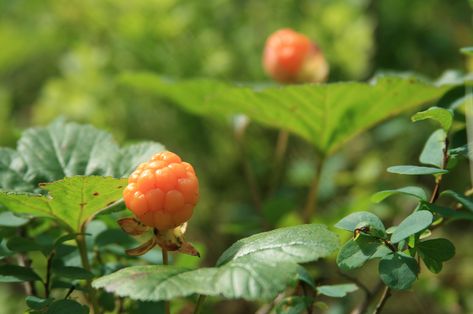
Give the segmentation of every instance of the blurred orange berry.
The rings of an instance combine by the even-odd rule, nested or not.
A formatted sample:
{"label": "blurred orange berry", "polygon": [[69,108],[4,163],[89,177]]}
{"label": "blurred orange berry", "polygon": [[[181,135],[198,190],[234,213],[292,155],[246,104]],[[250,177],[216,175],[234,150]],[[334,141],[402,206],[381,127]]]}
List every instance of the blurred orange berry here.
{"label": "blurred orange berry", "polygon": [[266,42],[263,55],[263,66],[266,73],[275,80],[282,83],[320,83],[326,80],[329,71],[329,67],[321,50],[304,35],[287,28],[277,31],[269,36]]}

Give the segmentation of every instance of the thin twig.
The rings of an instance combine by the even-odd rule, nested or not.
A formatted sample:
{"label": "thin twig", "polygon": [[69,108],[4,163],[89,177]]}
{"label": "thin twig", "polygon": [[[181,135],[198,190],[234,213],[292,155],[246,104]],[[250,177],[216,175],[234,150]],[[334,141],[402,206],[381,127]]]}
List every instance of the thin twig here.
{"label": "thin twig", "polygon": [[[77,235],[76,240],[83,268],[90,272],[91,272],[91,268],[90,263],[88,257],[88,252],[86,243],[85,238],[85,233],[86,223],[84,223],[81,228],[81,233]],[[92,287],[90,279],[86,279],[86,288],[89,294],[88,299],[92,306],[94,313],[97,314],[99,313],[99,308],[97,299],[95,291]]]}
{"label": "thin twig", "polygon": [[202,294],[200,294],[197,301],[195,308],[193,313],[195,314],[199,314],[203,306],[204,301],[205,303],[206,296]]}
{"label": "thin twig", "polygon": [[387,286],[386,286],[380,299],[374,311],[373,310],[373,314],[376,314],[381,313],[382,310],[386,302],[391,295],[391,289]]}
{"label": "thin twig", "polygon": [[258,309],[255,313],[256,314],[269,314],[277,304],[283,300],[286,296],[286,292],[283,292],[279,294],[268,304],[265,304]]}
{"label": "thin twig", "polygon": [[304,222],[309,224],[316,210],[318,198],[319,187],[320,183],[321,175],[325,161],[325,156],[321,156],[321,158],[317,161],[316,168],[316,172],[312,181],[308,194],[305,207],[304,214]]}
{"label": "thin twig", "polygon": [[288,131],[284,130],[280,130],[279,132],[275,150],[274,155],[274,162],[272,175],[268,191],[268,197],[272,195],[276,189],[278,184],[279,179],[282,171],[284,158],[287,150],[289,135]]}

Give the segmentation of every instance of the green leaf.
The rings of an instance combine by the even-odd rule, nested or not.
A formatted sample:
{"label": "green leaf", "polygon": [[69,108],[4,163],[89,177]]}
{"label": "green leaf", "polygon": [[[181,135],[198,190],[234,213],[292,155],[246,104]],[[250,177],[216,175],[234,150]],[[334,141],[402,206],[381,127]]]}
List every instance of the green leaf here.
{"label": "green leaf", "polygon": [[0,148],[0,189],[11,190],[21,192],[31,191],[34,189],[34,185],[24,179],[26,171],[26,164],[16,151],[10,148]]}
{"label": "green leaf", "polygon": [[455,248],[453,244],[448,240],[443,238],[428,240],[417,243],[416,248],[428,269],[434,273],[439,273],[442,268],[442,263],[454,257],[455,253]]}
{"label": "green leaf", "polygon": [[424,111],[419,112],[413,115],[411,119],[414,122],[422,120],[429,119],[435,120],[440,123],[441,127],[447,132],[448,132],[452,124],[453,119],[453,115],[452,111],[443,108],[437,107],[432,107]]}
{"label": "green leaf", "polygon": [[30,220],[16,215],[8,211],[6,211],[0,213],[0,226],[5,227],[19,227],[24,225],[28,223],[29,221]]}
{"label": "green leaf", "polygon": [[461,53],[466,55],[473,56],[473,47],[471,46],[469,47],[464,47],[460,49],[460,51]]}
{"label": "green leaf", "polygon": [[411,165],[402,165],[400,166],[393,166],[388,168],[387,171],[391,173],[407,175],[428,175],[443,174],[448,173],[448,170],[430,167],[417,166]]}
{"label": "green leaf", "polygon": [[330,84],[315,84],[273,87],[254,89],[235,84],[233,85],[214,80],[195,80],[172,82],[150,73],[136,73],[123,76],[121,81],[135,89],[167,98],[194,114],[221,118],[239,113],[244,114],[253,120],[268,126],[287,130],[296,134],[309,141],[325,154],[331,154],[356,135],[387,118],[437,98],[450,88],[449,86],[434,86],[412,78],[392,77],[385,76],[369,83],[351,82],[342,82]]}
{"label": "green leaf", "polygon": [[445,195],[449,196],[453,198],[458,202],[464,206],[465,208],[466,209],[472,212],[473,212],[473,200],[469,197],[463,195],[451,190],[446,190],[441,193],[442,196]]}
{"label": "green leaf", "polygon": [[358,268],[364,265],[368,260],[382,257],[387,254],[391,253],[391,250],[384,245],[380,240],[366,235],[361,234],[357,239],[350,239],[340,250],[336,261],[339,268],[343,270],[350,270]]}
{"label": "green leaf", "polygon": [[338,237],[324,226],[312,224],[278,229],[248,237],[238,241],[227,250],[220,258],[217,267],[192,270],[186,268],[174,266],[139,266],[126,268],[112,274],[99,278],[92,283],[95,288],[102,288],[121,296],[127,296],[139,300],[159,301],[196,294],[215,295],[222,295],[228,298],[241,298],[249,300],[268,300],[273,298],[290,284],[295,282],[300,267],[297,263],[311,262],[328,255],[335,251],[338,246]]}
{"label": "green leaf", "polygon": [[164,146],[158,143],[154,142],[143,142],[131,145],[124,147],[120,150],[118,159],[115,165],[115,177],[128,177],[134,170],[138,165],[148,160],[155,154],[161,152],[165,150]]}
{"label": "green leaf", "polygon": [[297,270],[297,280],[301,281],[305,283],[315,290],[316,288],[316,286],[314,280],[307,270],[303,266],[299,266]]}
{"label": "green leaf", "polygon": [[412,196],[424,201],[428,199],[425,192],[422,188],[414,186],[408,186],[402,188],[390,190],[386,190],[378,192],[371,197],[371,201],[378,203],[382,201],[388,197],[397,194],[402,194]]}
{"label": "green leaf", "polygon": [[433,220],[433,216],[431,212],[426,210],[420,210],[413,213],[404,219],[397,227],[393,233],[391,239],[391,243],[397,243],[404,239],[425,229],[430,226]]}
{"label": "green leaf", "polygon": [[451,208],[443,207],[428,203],[422,203],[421,208],[419,209],[427,210],[432,211],[430,212],[436,213],[445,218],[449,218],[452,220],[473,220],[473,212],[459,211]]}
{"label": "green leaf", "polygon": [[27,296],[25,299],[26,303],[30,309],[36,310],[40,310],[44,308],[50,304],[53,300],[54,299],[46,298],[42,298],[35,296]]}
{"label": "green leaf", "polygon": [[409,289],[416,280],[419,272],[419,268],[416,260],[412,257],[400,252],[398,252],[391,254],[387,255],[382,258],[379,264],[379,272],[381,280],[389,287],[395,290],[404,290]]}
{"label": "green leaf", "polygon": [[326,296],[340,298],[344,297],[349,293],[358,290],[358,286],[354,284],[339,284],[335,285],[325,285],[317,287],[317,291],[318,293]]}
{"label": "green leaf", "polygon": [[48,126],[28,129],[23,134],[17,144],[17,151],[7,148],[0,148],[0,189],[21,192],[36,192],[37,185],[42,182],[51,182],[68,177],[80,175],[92,175],[126,177],[140,163],[148,159],[153,154],[164,150],[163,146],[154,142],[147,142],[139,143],[120,149],[109,133],[97,129],[89,125],[82,125],[74,123],[67,123],[63,120],[59,119]]}
{"label": "green leaf", "polygon": [[369,212],[360,211],[351,214],[341,219],[335,226],[337,228],[353,232],[357,228],[358,228],[361,223],[366,223],[366,226],[369,226],[379,230],[385,231],[385,228],[381,220],[375,215]]}
{"label": "green leaf", "polygon": [[34,281],[40,281],[41,279],[31,268],[13,265],[0,265],[0,282],[9,283],[15,282]]}
{"label": "green leaf", "polygon": [[53,268],[54,272],[55,275],[66,278],[74,280],[90,279],[94,277],[94,276],[91,272],[86,270],[86,269],[80,267],[68,266],[58,266]]}
{"label": "green leaf", "polygon": [[303,263],[317,260],[318,258],[325,257],[337,250],[339,243],[338,237],[334,233],[329,231],[326,226],[318,224],[309,224],[277,229],[261,233],[242,239],[236,242],[220,256],[217,262],[217,267],[231,261],[249,255],[255,259],[266,260],[270,260],[282,262],[287,261],[295,263]]}
{"label": "green leaf", "polygon": [[426,143],[420,156],[419,161],[424,164],[431,165],[440,168],[444,168],[444,151],[446,146],[446,142],[447,134],[443,129],[438,129],[430,136]]}
{"label": "green leaf", "polygon": [[63,313],[72,314],[87,314],[89,313],[89,309],[87,305],[83,305],[73,300],[68,299],[64,300],[59,300],[54,302],[50,305],[46,314],[65,314]]}
{"label": "green leaf", "polygon": [[38,251],[42,250],[42,246],[37,243],[34,239],[32,239],[21,237],[13,237],[8,240],[6,246],[12,251],[17,252],[21,252]]}
{"label": "green leaf", "polygon": [[77,176],[75,177],[70,177],[51,183],[41,185],[41,188],[48,192],[48,196],[0,192],[0,203],[7,207],[14,212],[21,213],[29,213],[36,216],[44,216],[56,219],[64,224],[70,226],[71,230],[79,231],[82,223],[101,210],[122,197],[122,192],[127,183],[127,179],[115,179],[110,177],[84,176]]}
{"label": "green leaf", "polygon": [[74,123],[66,123],[62,120],[58,120],[47,127],[32,128],[24,132],[18,143],[17,150],[28,166],[28,170],[25,177],[30,182],[50,182],[67,177],[77,175],[94,175],[109,176],[113,175],[113,165],[115,157],[118,153],[119,149],[109,133],[97,129],[89,125],[81,125]]}
{"label": "green leaf", "polygon": [[98,279],[93,282],[94,288],[102,288],[119,296],[127,296],[135,300],[150,301],[170,300],[179,297],[183,297],[195,294],[215,295],[222,295],[227,298],[242,298],[248,300],[270,300],[286,288],[288,284],[294,280],[297,270],[297,264],[287,262],[277,263],[260,261],[247,256],[228,263],[220,267],[204,268],[194,270],[173,266],[139,266],[129,267]]}

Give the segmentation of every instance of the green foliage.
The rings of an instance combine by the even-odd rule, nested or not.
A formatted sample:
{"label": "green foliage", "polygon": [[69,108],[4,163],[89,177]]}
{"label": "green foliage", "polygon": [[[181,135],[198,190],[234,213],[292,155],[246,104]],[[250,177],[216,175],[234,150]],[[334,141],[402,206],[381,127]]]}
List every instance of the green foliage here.
{"label": "green foliage", "polygon": [[114,203],[122,197],[122,191],[127,183],[127,179],[117,179],[109,177],[87,176],[78,176],[74,177],[69,177],[62,180],[51,183],[41,185],[41,188],[48,192],[47,196],[41,195],[23,194],[7,192],[0,192],[0,203],[16,213],[27,213],[37,216],[54,218],[72,230],[79,232],[82,224],[96,214],[101,210]]}
{"label": "green foliage", "polygon": [[7,283],[15,282],[36,281],[42,281],[38,274],[28,267],[19,266],[13,265],[0,265],[0,282]]}
{"label": "green foliage", "polygon": [[419,112],[412,116],[412,121],[416,122],[422,120],[429,119],[437,121],[441,126],[445,132],[449,131],[452,125],[453,117],[453,113],[449,110],[443,108],[435,107],[431,107],[425,111]]}
{"label": "green foliage", "polygon": [[437,98],[452,86],[443,85],[439,87],[410,78],[392,77],[381,77],[371,84],[351,82],[322,85],[312,85],[275,87],[263,88],[259,85],[255,88],[243,87],[210,80],[195,80],[176,82],[170,82],[158,76],[149,73],[127,74],[122,81],[138,90],[167,98],[194,114],[220,117],[241,113],[262,124],[291,131],[309,141],[321,152],[325,154],[333,153],[354,136],[387,118]]}
{"label": "green foliage", "polygon": [[416,166],[412,165],[403,165],[399,166],[393,166],[388,168],[387,171],[391,173],[397,174],[410,175],[432,175],[448,173],[448,170],[435,168],[431,167]]}
{"label": "green foliage", "polygon": [[421,200],[427,201],[427,197],[425,192],[422,188],[414,186],[408,186],[402,188],[391,190],[387,190],[378,192],[372,196],[371,200],[374,202],[378,203],[389,197],[393,195],[400,194],[412,196]]}
{"label": "green foliage", "polygon": [[302,225],[293,227],[283,228],[254,235],[238,241],[223,253],[219,259],[216,267],[192,270],[185,268],[173,266],[138,266],[126,268],[107,276],[94,280],[93,285],[97,288],[102,288],[121,296],[128,296],[134,299],[160,301],[199,293],[207,295],[222,295],[228,298],[241,298],[249,300],[270,300],[296,280],[299,268],[298,263],[305,263],[330,255],[338,246],[338,238],[323,225]]}
{"label": "green foliage", "polygon": [[361,212],[356,212],[349,215],[341,219],[335,226],[337,228],[349,231],[353,231],[362,224],[366,222],[366,225],[376,229],[384,231],[385,228],[381,220],[375,215],[369,212],[359,211]]}
{"label": "green foliage", "polygon": [[368,260],[376,258],[381,258],[387,254],[391,253],[390,249],[385,246],[383,242],[378,239],[365,235],[360,235],[357,239],[352,239],[345,243],[343,247],[341,248],[337,257],[337,264],[340,269],[345,270],[350,270],[358,268],[364,265]]}
{"label": "green foliage", "polygon": [[67,299],[65,300],[59,300],[54,302],[48,306],[48,310],[47,313],[50,314],[61,314],[65,313],[72,314],[88,314],[89,310],[88,306],[80,304],[76,301]]}
{"label": "green foliage", "polygon": [[444,167],[444,153],[446,146],[447,133],[442,129],[438,129],[430,136],[425,145],[419,158],[419,161],[424,164],[431,165],[440,168]]}
{"label": "green foliage", "polygon": [[418,251],[420,256],[424,262],[428,269],[434,273],[439,273],[442,268],[442,263],[449,260],[454,257],[455,253],[455,248],[453,244],[447,239],[439,238],[440,239],[435,239],[423,241],[417,244],[416,248]]}
{"label": "green foliage", "polygon": [[317,287],[317,291],[318,293],[326,296],[340,298],[344,297],[349,293],[358,290],[358,287],[354,284],[340,284],[336,285],[325,285]]}
{"label": "green foliage", "polygon": [[431,212],[425,210],[421,210],[413,213],[404,219],[394,231],[391,237],[391,242],[396,243],[401,241],[412,235],[420,232],[430,226],[433,220],[433,216]]}
{"label": "green foliage", "polygon": [[413,257],[407,255],[401,252],[394,252],[396,253],[389,254],[385,256],[380,260],[379,267],[379,272],[381,280],[388,286],[393,289],[398,290],[404,290],[409,289],[416,280],[419,272],[419,267],[416,261]]}
{"label": "green foliage", "polygon": [[148,159],[152,154],[165,150],[162,145],[151,142],[145,142],[125,147],[120,149],[109,133],[96,129],[89,125],[82,125],[74,123],[67,123],[62,120],[58,120],[47,127],[33,128],[25,131],[18,142],[17,151],[6,148],[0,148],[0,188],[6,190],[13,190],[21,192],[33,191],[39,183],[56,181],[68,176],[83,175],[94,175],[124,177],[130,174],[132,169],[142,162]]}

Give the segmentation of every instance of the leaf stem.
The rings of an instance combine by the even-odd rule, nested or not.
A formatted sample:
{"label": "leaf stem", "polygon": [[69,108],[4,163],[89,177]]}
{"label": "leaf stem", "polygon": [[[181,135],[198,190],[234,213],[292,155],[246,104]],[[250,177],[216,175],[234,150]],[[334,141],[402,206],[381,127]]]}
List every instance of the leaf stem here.
{"label": "leaf stem", "polygon": [[204,301],[205,303],[206,295],[200,294],[197,301],[196,306],[193,313],[195,314],[199,314],[202,308]]}
{"label": "leaf stem", "polygon": [[313,216],[316,211],[318,196],[320,182],[322,170],[326,159],[325,156],[321,156],[316,164],[316,172],[312,181],[307,197],[304,213],[304,223],[310,223]]}

